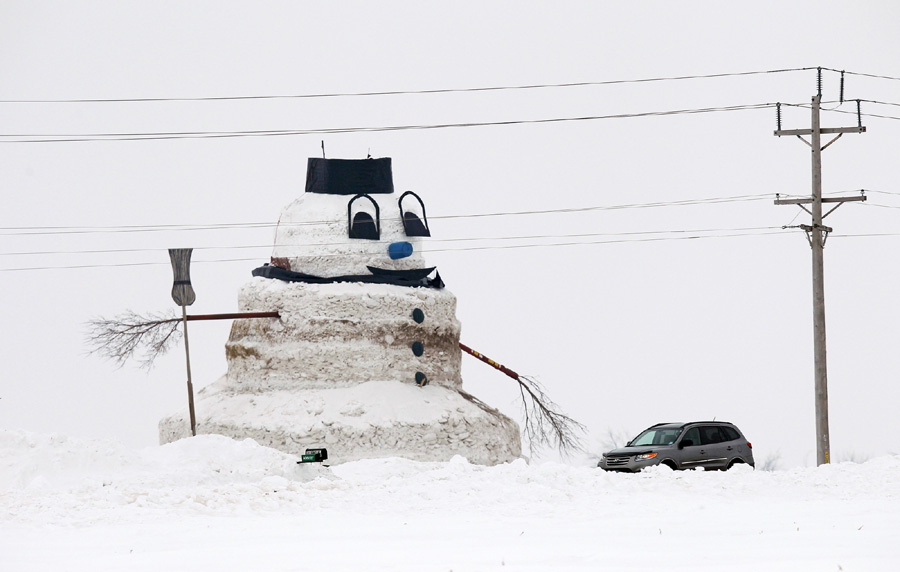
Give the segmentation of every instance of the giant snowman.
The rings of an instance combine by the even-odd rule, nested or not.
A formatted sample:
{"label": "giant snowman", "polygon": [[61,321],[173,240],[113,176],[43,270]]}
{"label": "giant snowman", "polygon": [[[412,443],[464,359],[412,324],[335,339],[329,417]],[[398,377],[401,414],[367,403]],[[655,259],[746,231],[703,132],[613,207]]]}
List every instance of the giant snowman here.
{"label": "giant snowman", "polygon": [[[227,374],[198,393],[196,401],[197,431],[253,439],[262,444],[298,455],[308,448],[327,448],[330,463],[394,456],[426,461],[443,461],[459,454],[474,463],[491,465],[511,461],[522,455],[518,424],[461,389],[460,323],[455,317],[456,297],[445,288],[435,269],[424,262],[420,245],[431,235],[423,201],[414,193],[394,194],[390,159],[339,160],[310,158],[305,192],[281,212],[271,263],[253,271],[254,278],[239,290],[239,305],[242,312],[277,311],[281,318],[235,320],[226,346]],[[160,440],[162,444],[191,435],[186,411],[159,421]]]}

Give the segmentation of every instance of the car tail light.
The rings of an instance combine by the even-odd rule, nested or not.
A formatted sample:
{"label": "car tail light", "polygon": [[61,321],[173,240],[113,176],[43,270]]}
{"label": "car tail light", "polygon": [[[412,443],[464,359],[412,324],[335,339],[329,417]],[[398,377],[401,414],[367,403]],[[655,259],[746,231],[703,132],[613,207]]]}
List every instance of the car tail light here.
{"label": "car tail light", "polygon": [[749,442],[747,442],[747,444],[748,448],[752,449],[752,444]]}

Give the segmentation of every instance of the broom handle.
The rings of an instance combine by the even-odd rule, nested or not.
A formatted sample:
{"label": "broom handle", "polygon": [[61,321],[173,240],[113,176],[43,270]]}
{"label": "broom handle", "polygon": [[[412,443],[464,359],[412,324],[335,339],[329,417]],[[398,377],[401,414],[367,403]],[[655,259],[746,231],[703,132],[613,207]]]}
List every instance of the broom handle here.
{"label": "broom handle", "polygon": [[460,342],[459,346],[461,350],[477,358],[483,362],[488,364],[514,379],[519,380],[520,375],[503,365],[496,362]]}
{"label": "broom handle", "polygon": [[251,312],[231,313],[196,315],[186,315],[186,321],[207,320],[240,319],[249,318],[280,318],[280,313],[276,311],[274,312]]}

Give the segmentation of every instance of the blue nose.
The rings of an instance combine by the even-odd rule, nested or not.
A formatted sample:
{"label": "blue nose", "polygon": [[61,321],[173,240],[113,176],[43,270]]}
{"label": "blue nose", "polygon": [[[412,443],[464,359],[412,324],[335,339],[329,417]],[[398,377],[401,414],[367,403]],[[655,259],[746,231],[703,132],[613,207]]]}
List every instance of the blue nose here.
{"label": "blue nose", "polygon": [[413,246],[408,242],[397,242],[389,245],[388,252],[391,259],[395,260],[411,256],[413,252]]}

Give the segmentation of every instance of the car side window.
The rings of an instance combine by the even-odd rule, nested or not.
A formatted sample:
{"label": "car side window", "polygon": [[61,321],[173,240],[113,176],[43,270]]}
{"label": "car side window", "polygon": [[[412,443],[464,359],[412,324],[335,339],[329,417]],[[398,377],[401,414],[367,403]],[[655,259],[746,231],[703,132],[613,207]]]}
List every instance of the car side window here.
{"label": "car side window", "polygon": [[691,441],[691,445],[687,446],[695,446],[700,445],[700,437],[699,428],[693,427],[688,430],[685,434],[684,438],[682,440],[682,444],[686,441]]}
{"label": "car side window", "polygon": [[671,445],[675,440],[677,438],[680,431],[676,429],[672,430],[663,430],[657,431],[654,440],[653,444],[660,445]]}
{"label": "car side window", "polygon": [[722,442],[722,436],[719,431],[719,427],[715,426],[704,426],[700,428],[701,438],[701,444],[706,445]]}
{"label": "car side window", "polygon": [[732,441],[740,439],[740,436],[736,430],[730,427],[721,427],[721,431],[725,436],[725,441]]}

